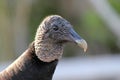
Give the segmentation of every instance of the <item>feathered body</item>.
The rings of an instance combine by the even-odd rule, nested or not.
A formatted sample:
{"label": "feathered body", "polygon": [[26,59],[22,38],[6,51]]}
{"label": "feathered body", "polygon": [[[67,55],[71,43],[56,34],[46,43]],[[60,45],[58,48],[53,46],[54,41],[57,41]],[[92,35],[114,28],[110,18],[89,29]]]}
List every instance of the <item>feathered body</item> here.
{"label": "feathered body", "polygon": [[38,58],[35,54],[34,43],[32,43],[28,49],[13,63],[6,69],[0,74],[0,80],[51,80],[55,69],[58,62],[58,60],[55,60],[51,62],[44,62],[39,59]]}

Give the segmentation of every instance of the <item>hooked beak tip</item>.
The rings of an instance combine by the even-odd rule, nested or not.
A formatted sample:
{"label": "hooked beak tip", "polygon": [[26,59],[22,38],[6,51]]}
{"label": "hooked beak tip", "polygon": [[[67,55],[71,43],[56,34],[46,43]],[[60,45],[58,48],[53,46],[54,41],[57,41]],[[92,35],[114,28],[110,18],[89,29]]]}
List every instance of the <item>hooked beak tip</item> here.
{"label": "hooked beak tip", "polygon": [[81,40],[77,40],[75,41],[78,45],[79,46],[84,49],[84,52],[86,52],[88,47],[87,44],[87,42],[83,39],[79,39]]}

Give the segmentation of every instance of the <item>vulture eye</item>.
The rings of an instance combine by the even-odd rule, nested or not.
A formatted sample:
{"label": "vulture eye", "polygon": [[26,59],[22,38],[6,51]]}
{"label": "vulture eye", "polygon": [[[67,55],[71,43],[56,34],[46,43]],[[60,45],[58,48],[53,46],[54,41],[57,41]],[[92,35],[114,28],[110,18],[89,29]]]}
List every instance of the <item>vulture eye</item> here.
{"label": "vulture eye", "polygon": [[55,31],[59,30],[58,26],[56,25],[54,25],[53,30]]}

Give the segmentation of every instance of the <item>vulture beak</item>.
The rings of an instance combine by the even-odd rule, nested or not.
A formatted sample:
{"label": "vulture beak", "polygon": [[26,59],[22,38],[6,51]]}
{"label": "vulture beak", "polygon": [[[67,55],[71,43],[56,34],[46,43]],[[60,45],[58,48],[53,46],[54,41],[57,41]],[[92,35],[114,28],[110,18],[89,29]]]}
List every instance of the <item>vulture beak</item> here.
{"label": "vulture beak", "polygon": [[86,52],[87,48],[87,42],[83,39],[72,29],[70,29],[70,33],[69,36],[71,39],[71,41],[75,43],[79,46],[84,49],[84,52]]}

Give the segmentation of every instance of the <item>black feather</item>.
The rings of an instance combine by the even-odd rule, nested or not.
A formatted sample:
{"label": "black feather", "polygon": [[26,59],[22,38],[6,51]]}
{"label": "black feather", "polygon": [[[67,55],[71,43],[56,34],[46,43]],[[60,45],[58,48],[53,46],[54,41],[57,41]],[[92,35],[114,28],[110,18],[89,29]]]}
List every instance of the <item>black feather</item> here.
{"label": "black feather", "polygon": [[5,69],[4,71],[0,73],[0,80],[52,80],[52,77],[55,69],[58,62],[58,60],[54,60],[54,61],[47,63],[49,62],[44,62],[39,59],[38,58],[35,53],[34,44],[33,42],[28,49],[28,52],[24,54],[21,58],[17,58],[22,61],[22,62],[19,68],[17,66],[13,66],[15,67],[11,69],[10,72],[7,72]]}

